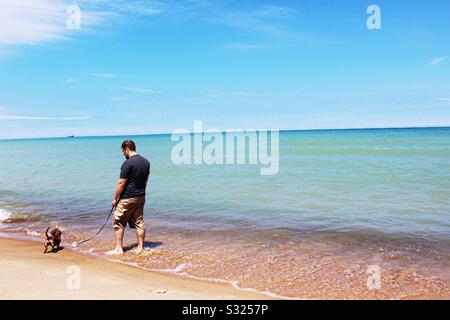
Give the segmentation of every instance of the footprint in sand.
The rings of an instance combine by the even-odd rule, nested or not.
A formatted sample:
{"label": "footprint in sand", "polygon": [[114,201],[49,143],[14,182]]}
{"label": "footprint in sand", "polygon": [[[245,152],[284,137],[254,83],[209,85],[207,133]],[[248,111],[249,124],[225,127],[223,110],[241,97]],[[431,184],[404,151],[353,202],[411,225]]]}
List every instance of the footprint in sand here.
{"label": "footprint in sand", "polygon": [[164,294],[168,291],[164,289],[151,289],[149,290],[148,291],[148,292],[162,294]]}

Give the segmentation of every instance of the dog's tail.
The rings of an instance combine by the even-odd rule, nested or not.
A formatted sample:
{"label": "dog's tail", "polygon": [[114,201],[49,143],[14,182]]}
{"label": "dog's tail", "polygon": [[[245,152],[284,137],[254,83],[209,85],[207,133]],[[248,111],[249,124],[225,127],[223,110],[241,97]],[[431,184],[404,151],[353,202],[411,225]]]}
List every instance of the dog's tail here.
{"label": "dog's tail", "polygon": [[47,238],[47,240],[50,238],[48,234],[48,232],[50,228],[51,227],[48,227],[45,233],[45,234]]}

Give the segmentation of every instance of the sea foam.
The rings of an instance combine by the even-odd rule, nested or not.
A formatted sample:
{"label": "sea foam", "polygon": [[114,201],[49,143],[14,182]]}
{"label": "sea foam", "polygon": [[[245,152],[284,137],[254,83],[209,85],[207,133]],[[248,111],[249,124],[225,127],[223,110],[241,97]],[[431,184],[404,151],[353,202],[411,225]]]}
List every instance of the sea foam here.
{"label": "sea foam", "polygon": [[0,208],[0,223],[8,219],[9,219],[12,214],[13,213],[7,210],[3,209]]}

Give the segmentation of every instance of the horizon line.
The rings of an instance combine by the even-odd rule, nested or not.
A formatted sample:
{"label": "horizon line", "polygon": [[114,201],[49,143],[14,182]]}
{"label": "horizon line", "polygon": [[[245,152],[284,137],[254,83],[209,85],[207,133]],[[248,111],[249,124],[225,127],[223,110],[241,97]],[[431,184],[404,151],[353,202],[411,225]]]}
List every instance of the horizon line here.
{"label": "horizon line", "polygon": [[[276,130],[280,132],[293,132],[324,131],[340,131],[363,130],[386,130],[399,129],[397,130],[406,129],[440,129],[450,128],[450,125],[443,126],[428,126],[394,127],[374,127],[352,128],[335,128],[313,129],[253,129],[256,133],[263,130],[272,131]],[[34,137],[16,138],[0,138],[0,141],[25,140],[50,139],[59,139],[82,138],[100,138],[123,137],[132,137],[155,136],[159,136],[170,135],[174,133],[147,133],[145,134],[124,134],[102,135],[81,135],[77,136],[73,135],[65,136]],[[226,131],[216,131],[214,132],[207,132],[210,133],[226,133]],[[244,129],[243,128],[244,132],[252,129]],[[201,133],[203,134],[206,132],[202,131]],[[194,133],[192,130],[190,134]]]}

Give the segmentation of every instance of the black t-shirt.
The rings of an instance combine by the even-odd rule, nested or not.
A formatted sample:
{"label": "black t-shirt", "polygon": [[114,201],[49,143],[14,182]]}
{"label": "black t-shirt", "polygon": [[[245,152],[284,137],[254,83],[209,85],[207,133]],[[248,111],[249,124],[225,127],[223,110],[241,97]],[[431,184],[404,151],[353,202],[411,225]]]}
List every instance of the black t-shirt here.
{"label": "black t-shirt", "polygon": [[145,195],[146,183],[148,179],[150,172],[150,162],[145,158],[138,155],[134,155],[128,159],[124,162],[121,168],[120,179],[128,179],[125,187],[120,197],[123,199]]}

